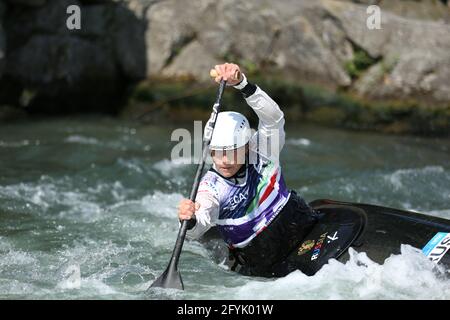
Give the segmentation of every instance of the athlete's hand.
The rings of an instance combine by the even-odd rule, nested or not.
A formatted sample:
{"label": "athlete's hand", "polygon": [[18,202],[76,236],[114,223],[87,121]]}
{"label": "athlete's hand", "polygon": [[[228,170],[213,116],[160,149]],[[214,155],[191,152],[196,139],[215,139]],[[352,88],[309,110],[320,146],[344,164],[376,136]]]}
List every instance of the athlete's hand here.
{"label": "athlete's hand", "polygon": [[199,209],[200,205],[199,203],[195,203],[192,201],[188,199],[184,199],[179,203],[178,210],[178,216],[180,220],[190,220],[198,209]]}
{"label": "athlete's hand", "polygon": [[222,79],[227,81],[227,85],[232,86],[236,85],[240,82],[242,81],[242,74],[240,70],[240,68],[237,64],[229,63],[225,63],[223,64],[217,65],[210,71],[210,75],[215,78],[213,79],[219,84]]}

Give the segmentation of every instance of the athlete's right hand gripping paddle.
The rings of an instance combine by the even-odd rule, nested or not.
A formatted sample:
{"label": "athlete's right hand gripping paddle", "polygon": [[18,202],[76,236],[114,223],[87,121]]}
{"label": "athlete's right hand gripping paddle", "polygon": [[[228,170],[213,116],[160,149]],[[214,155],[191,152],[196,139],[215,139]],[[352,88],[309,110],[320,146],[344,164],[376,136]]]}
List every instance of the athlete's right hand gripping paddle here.
{"label": "athlete's right hand gripping paddle", "polygon": [[[155,287],[168,288],[173,288],[183,290],[184,287],[180,272],[178,270],[178,263],[181,252],[186,234],[187,228],[187,220],[183,220],[180,227],[174,249],[168,266],[162,275],[155,280],[148,290]],[[218,90],[216,101],[213,106],[213,110],[204,130],[202,159],[197,168],[193,184],[190,195],[190,200],[195,202],[196,195],[207,155],[209,151],[209,146],[217,118],[221,106],[220,103],[226,84],[226,80],[221,80]]]}

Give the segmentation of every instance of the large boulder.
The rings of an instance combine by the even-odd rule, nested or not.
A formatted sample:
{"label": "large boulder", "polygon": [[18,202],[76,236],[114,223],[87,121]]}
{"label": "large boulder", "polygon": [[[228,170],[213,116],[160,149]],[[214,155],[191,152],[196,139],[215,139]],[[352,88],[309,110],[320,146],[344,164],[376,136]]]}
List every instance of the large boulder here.
{"label": "large boulder", "polygon": [[194,78],[203,81],[210,80],[209,72],[208,72],[211,67],[221,62],[208,52],[198,41],[194,40],[183,48],[182,52],[176,56],[169,66],[162,70],[162,74],[167,77]]}
{"label": "large boulder", "polygon": [[366,0],[338,0],[341,1],[369,5],[377,5],[385,12],[389,12],[407,18],[426,20],[448,20],[450,16],[449,4],[445,5],[443,1],[431,0]]}
{"label": "large boulder", "polygon": [[[186,55],[184,48],[195,40],[196,46],[201,46],[205,51],[196,50],[197,54],[193,60],[216,61],[230,60],[247,62],[257,67],[268,62],[276,65],[278,69],[295,74],[304,79],[313,79],[334,85],[348,86],[351,80],[338,61],[353,53],[348,43],[338,44],[338,40],[346,36],[341,32],[335,42],[324,43],[321,34],[315,31],[311,22],[302,13],[302,3],[293,2],[286,11],[287,3],[270,5],[256,1],[223,0],[219,1],[203,0],[194,2],[189,8],[185,7],[178,0],[168,0],[156,4],[149,9],[147,16],[149,26],[146,37],[147,41],[148,75],[168,74],[169,66],[176,58],[180,54]],[[205,71],[197,69],[199,64],[193,61],[194,65],[190,73],[199,79],[203,79]],[[212,53],[215,59],[210,58]],[[336,56],[333,52],[338,52]]]}
{"label": "large boulder", "polygon": [[[32,98],[26,100],[29,110],[56,112],[96,110],[97,111],[114,111],[120,105],[129,84],[144,78],[146,61],[144,36],[145,30],[145,22],[139,18],[124,4],[110,1],[106,2],[94,2],[86,6],[81,1],[64,0],[47,0],[42,6],[34,7],[19,5],[10,5],[5,24],[8,40],[7,64],[4,72],[3,83],[0,87],[0,96],[9,103],[23,104],[23,96],[25,92],[32,92]],[[68,5],[78,5],[81,9],[81,30],[71,30],[67,28],[66,21],[69,16],[66,12]]]}
{"label": "large boulder", "polygon": [[182,49],[186,45],[196,36],[191,22],[201,16],[195,16],[201,14],[201,10],[196,12],[187,8],[197,7],[205,1],[202,0],[191,3],[187,6],[175,1],[162,1],[151,6],[147,12],[146,17],[148,23],[148,27],[145,35],[147,48],[147,76],[158,75]]}
{"label": "large boulder", "polygon": [[323,1],[324,6],[336,19],[350,41],[364,50],[372,57],[378,59],[377,65],[372,67],[355,82],[355,87],[361,95],[379,98],[423,98],[439,102],[450,102],[450,70],[449,66],[450,38],[450,25],[440,22],[424,21],[404,18],[387,12],[382,13],[381,29],[370,30],[362,27],[366,22],[365,6],[354,5],[332,1]]}
{"label": "large boulder", "polygon": [[[147,13],[149,24],[146,35],[148,75],[178,75],[188,73],[200,80],[204,79],[206,62],[233,60],[257,69],[269,65],[284,75],[293,75],[294,79],[304,81],[314,81],[328,86],[354,89],[363,96],[385,98],[425,97],[437,101],[449,101],[448,62],[446,53],[450,52],[450,26],[442,21],[428,21],[433,15],[424,13],[423,8],[431,8],[429,12],[435,12],[433,8],[446,11],[445,4],[426,1],[429,6],[419,5],[416,9],[411,1],[392,1],[403,4],[397,6],[386,1],[341,1],[331,0],[309,1],[288,0],[281,2],[274,2],[255,0],[242,1],[234,0],[200,0],[187,7],[179,0],[166,0],[153,5]],[[367,9],[368,4],[379,4],[382,8],[381,30],[369,30],[366,24],[368,16]],[[411,18],[411,14],[397,15],[393,13],[405,3],[412,5],[408,12],[417,12],[421,20]],[[362,68],[357,63],[361,56],[366,59]]]}
{"label": "large boulder", "polygon": [[5,0],[9,3],[13,5],[17,5],[33,7],[39,7],[45,4],[47,0]]}
{"label": "large boulder", "polygon": [[5,8],[5,6],[1,1],[0,3],[0,80],[2,77],[5,63],[6,49],[6,42],[5,35],[3,27],[3,20]]}

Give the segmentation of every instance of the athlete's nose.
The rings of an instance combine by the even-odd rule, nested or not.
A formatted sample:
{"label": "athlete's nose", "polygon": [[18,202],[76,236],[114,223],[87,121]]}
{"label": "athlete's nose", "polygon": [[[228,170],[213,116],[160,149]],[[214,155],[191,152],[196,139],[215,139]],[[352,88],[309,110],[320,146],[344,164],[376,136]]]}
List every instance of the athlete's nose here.
{"label": "athlete's nose", "polygon": [[222,163],[227,164],[229,163],[229,159],[226,152],[224,152],[222,156]]}
{"label": "athlete's nose", "polygon": [[234,151],[224,151],[222,157],[222,163],[225,164],[234,164],[234,157],[235,159]]}

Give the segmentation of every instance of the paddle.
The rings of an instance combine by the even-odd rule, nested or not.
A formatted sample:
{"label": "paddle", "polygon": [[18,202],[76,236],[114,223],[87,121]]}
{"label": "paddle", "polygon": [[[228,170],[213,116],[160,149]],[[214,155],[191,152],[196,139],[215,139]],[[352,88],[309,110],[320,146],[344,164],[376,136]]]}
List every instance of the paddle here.
{"label": "paddle", "polygon": [[[155,287],[168,288],[173,288],[183,290],[184,287],[180,272],[178,270],[178,263],[187,230],[187,220],[182,220],[175,245],[169,265],[161,276],[155,280],[148,290]],[[202,148],[203,152],[201,161],[198,165],[190,195],[190,200],[195,202],[195,200],[201,177],[207,155],[209,151],[208,145],[209,146],[216,121],[221,105],[220,104],[224,89],[226,84],[226,80],[221,80],[218,91],[216,101],[213,106],[213,110],[210,118],[205,128]]]}

